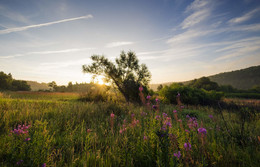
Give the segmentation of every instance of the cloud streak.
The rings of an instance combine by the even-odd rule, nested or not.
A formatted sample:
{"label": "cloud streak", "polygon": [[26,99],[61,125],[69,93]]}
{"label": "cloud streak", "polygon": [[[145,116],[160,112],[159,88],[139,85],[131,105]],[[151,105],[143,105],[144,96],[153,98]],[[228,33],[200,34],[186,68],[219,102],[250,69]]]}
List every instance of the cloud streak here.
{"label": "cloud streak", "polygon": [[26,26],[13,28],[3,29],[5,30],[0,30],[0,34],[6,34],[14,32],[24,31],[30,29],[34,28],[38,28],[46,26],[50,26],[50,25],[62,23],[67,22],[78,20],[85,19],[89,19],[94,17],[91,15],[87,15],[85,16],[84,16],[72,18],[60,20],[46,23],[38,24]]}
{"label": "cloud streak", "polygon": [[260,8],[257,8],[247,13],[242,16],[234,18],[228,21],[230,24],[238,24],[246,21],[250,19],[256,15],[260,12]]}
{"label": "cloud streak", "polygon": [[24,53],[22,54],[17,54],[13,55],[5,56],[0,57],[0,59],[3,58],[1,59],[6,59],[18,57],[22,57],[24,56],[37,54],[38,55],[53,54],[65,53],[78,52],[80,51],[93,50],[97,48],[72,48],[70,49],[59,50],[47,51],[31,52]]}
{"label": "cloud streak", "polygon": [[125,41],[121,41],[117,42],[114,42],[106,44],[105,48],[106,47],[107,48],[120,47],[118,46],[130,45],[134,43],[135,42]]}

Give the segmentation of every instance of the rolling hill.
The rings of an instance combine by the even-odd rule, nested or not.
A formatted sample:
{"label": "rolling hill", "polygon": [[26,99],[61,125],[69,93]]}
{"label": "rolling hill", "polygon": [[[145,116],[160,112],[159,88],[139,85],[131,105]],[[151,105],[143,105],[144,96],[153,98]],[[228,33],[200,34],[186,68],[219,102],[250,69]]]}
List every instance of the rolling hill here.
{"label": "rolling hill", "polygon": [[[244,89],[244,90],[252,88],[253,86],[260,85],[260,65],[258,66],[254,66],[247,68],[233,71],[229,72],[220,73],[215,75],[209,76],[210,80],[216,82],[220,85],[230,85],[238,89]],[[157,90],[157,87],[161,84],[151,84],[150,87],[151,89],[156,90]],[[168,82],[166,83],[162,83],[162,85],[169,85],[175,82]],[[188,81],[184,82],[181,83],[186,84],[190,82],[191,81]]]}

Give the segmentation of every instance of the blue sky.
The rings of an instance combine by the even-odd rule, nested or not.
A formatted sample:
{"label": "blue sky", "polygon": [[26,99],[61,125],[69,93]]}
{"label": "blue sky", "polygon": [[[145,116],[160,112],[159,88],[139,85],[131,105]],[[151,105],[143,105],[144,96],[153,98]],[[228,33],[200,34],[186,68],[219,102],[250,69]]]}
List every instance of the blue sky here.
{"label": "blue sky", "polygon": [[152,83],[159,83],[177,81],[183,81],[219,73],[220,72],[231,71],[256,65],[260,65],[260,0],[254,0],[149,0],[87,0],[83,1],[75,0],[0,0],[0,71],[7,73],[12,73],[14,78],[44,82],[55,81],[59,84],[66,84],[70,81],[76,82],[90,82],[91,75],[82,73],[82,65],[91,63],[90,56],[94,54],[104,55],[113,61],[119,55],[122,50],[135,52],[141,62],[147,65],[152,74]]}

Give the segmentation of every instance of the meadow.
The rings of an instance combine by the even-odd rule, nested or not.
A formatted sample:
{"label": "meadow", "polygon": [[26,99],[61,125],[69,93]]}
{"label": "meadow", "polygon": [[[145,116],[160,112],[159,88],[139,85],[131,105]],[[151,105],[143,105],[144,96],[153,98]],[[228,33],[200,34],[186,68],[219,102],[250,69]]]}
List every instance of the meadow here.
{"label": "meadow", "polygon": [[[109,101],[105,102],[84,102],[76,100],[80,95],[73,93],[27,92],[9,92],[0,94],[0,166],[6,167],[11,166],[258,166],[260,162],[260,129],[259,110],[250,108],[243,103],[244,107],[229,109],[195,105],[194,106],[162,104],[159,99],[146,97],[144,105]],[[238,99],[235,103],[242,103]]]}

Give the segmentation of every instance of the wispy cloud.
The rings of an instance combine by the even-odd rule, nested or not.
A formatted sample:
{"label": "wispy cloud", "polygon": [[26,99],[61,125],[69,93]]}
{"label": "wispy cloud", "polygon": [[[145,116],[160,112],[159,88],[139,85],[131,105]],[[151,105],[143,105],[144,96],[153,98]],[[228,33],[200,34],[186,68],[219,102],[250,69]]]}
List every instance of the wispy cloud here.
{"label": "wispy cloud", "polygon": [[58,50],[46,51],[30,52],[24,53],[22,54],[18,54],[6,56],[0,56],[0,58],[5,59],[13,58],[18,57],[26,56],[31,55],[35,55],[35,54],[39,55],[50,54],[68,53],[73,52],[78,52],[80,51],[93,50],[97,48],[72,48],[70,49]]}
{"label": "wispy cloud", "polygon": [[184,20],[181,24],[182,29],[190,28],[191,27],[207,19],[210,14],[210,8],[208,7],[209,1],[201,0],[195,0],[194,2],[189,5],[186,9],[185,13],[191,13],[189,12],[193,13],[191,14],[187,17]]}
{"label": "wispy cloud", "polygon": [[230,24],[238,24],[246,21],[251,19],[253,17],[260,13],[260,8],[257,8],[247,13],[242,16],[234,18],[228,21]]}
{"label": "wispy cloud", "polygon": [[108,48],[117,47],[126,45],[130,45],[134,43],[135,42],[125,41],[121,41],[117,42],[114,42],[106,44],[106,46],[104,47]]}
{"label": "wispy cloud", "polygon": [[16,12],[12,11],[10,11],[7,7],[0,5],[0,15],[1,15],[11,20],[19,22],[28,24],[29,23],[31,22],[24,16]]}
{"label": "wispy cloud", "polygon": [[3,29],[5,30],[0,30],[0,34],[6,34],[14,32],[24,31],[30,29],[34,28],[38,28],[46,26],[50,26],[50,25],[62,23],[67,22],[78,20],[85,19],[89,19],[94,17],[91,15],[88,15],[84,16],[78,17],[66,19],[50,22],[39,24],[32,25],[20,27],[13,28]]}

